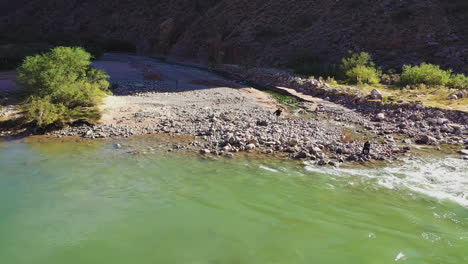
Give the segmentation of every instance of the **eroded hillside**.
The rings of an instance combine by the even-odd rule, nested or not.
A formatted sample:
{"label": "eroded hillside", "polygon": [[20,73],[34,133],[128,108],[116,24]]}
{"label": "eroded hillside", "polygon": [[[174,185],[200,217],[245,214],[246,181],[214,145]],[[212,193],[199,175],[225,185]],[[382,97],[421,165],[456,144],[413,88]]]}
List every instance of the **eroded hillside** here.
{"label": "eroded hillside", "polygon": [[7,0],[0,0],[0,33],[22,37],[93,36],[102,36],[130,41],[135,44],[139,52],[152,55],[169,56],[206,62],[210,60],[226,63],[278,66],[287,62],[296,53],[307,53],[320,56],[326,61],[335,62],[348,50],[366,50],[374,54],[377,62],[387,67],[399,67],[404,63],[415,63],[427,61],[450,67],[468,73],[468,0],[376,0],[372,1],[356,0],[194,0],[103,0],[99,1],[81,0],[18,0],[14,2]]}

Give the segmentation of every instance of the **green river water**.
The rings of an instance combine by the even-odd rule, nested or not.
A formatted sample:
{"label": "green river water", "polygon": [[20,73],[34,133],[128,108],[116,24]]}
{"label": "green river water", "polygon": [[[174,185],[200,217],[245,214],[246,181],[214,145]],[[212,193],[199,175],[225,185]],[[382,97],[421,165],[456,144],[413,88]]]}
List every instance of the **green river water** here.
{"label": "green river water", "polygon": [[326,169],[302,166],[296,163],[246,158],[212,161],[182,154],[150,152],[134,155],[127,153],[131,147],[116,149],[112,143],[46,143],[0,142],[0,264],[60,264],[91,263],[134,264],[177,263],[206,264],[275,263],[279,264],[314,263],[378,264],[389,263],[468,263],[468,179],[466,163],[461,160],[455,160],[408,163],[385,169]]}

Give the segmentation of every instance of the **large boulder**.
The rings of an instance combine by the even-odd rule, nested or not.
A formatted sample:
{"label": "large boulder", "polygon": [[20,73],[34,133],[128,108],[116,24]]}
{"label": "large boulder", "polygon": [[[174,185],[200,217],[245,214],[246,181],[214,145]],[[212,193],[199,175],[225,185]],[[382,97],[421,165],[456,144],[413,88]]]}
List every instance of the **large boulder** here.
{"label": "large boulder", "polygon": [[302,151],[300,152],[293,158],[298,159],[305,159],[309,157],[311,155],[304,151]]}
{"label": "large boulder", "polygon": [[252,150],[256,148],[255,144],[249,144],[245,147],[246,149],[247,150]]}
{"label": "large boulder", "polygon": [[379,113],[374,117],[374,121],[380,122],[385,120],[386,118],[385,114],[383,113]]}
{"label": "large boulder", "polygon": [[425,144],[430,145],[437,144],[437,139],[436,139],[433,137],[426,135],[421,136],[418,140],[416,140],[417,145],[418,144]]}
{"label": "large boulder", "polygon": [[199,152],[200,154],[205,155],[211,153],[211,151],[207,149],[201,149]]}
{"label": "large boulder", "polygon": [[382,94],[379,90],[375,89],[373,89],[370,94],[369,97],[371,99],[377,100],[381,100],[383,99],[383,95]]}

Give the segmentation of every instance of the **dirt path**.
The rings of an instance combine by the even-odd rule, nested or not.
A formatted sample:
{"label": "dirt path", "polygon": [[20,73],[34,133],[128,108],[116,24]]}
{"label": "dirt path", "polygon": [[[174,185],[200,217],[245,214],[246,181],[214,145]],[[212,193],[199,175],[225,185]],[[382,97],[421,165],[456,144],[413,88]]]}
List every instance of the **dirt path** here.
{"label": "dirt path", "polygon": [[113,95],[106,98],[102,106],[103,116],[101,123],[105,125],[148,126],[157,122],[162,118],[174,118],[181,112],[187,111],[187,115],[194,115],[202,109],[214,112],[233,111],[246,111],[263,108],[269,111],[274,111],[278,106],[277,102],[271,95],[249,87],[240,86],[239,84],[228,81],[213,73],[194,68],[160,62],[147,57],[118,54],[107,54],[93,65],[104,70],[111,76],[111,81],[118,86]]}

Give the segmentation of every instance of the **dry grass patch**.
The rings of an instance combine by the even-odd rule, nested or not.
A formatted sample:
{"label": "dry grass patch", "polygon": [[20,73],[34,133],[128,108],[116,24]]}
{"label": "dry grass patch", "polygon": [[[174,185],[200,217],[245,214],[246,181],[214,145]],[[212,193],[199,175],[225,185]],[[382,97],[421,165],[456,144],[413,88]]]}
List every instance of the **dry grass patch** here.
{"label": "dry grass patch", "polygon": [[340,85],[332,86],[335,88],[344,90],[350,88],[353,90],[358,91],[365,95],[369,94],[374,89],[378,89],[384,97],[384,101],[396,101],[400,100],[411,101],[417,101],[421,102],[426,106],[436,107],[444,109],[467,111],[468,113],[468,98],[464,98],[455,100],[448,99],[450,95],[451,95],[461,90],[451,89],[444,87],[427,87],[423,86],[419,88],[409,89],[396,86],[378,84],[380,85],[364,85],[358,86]]}

